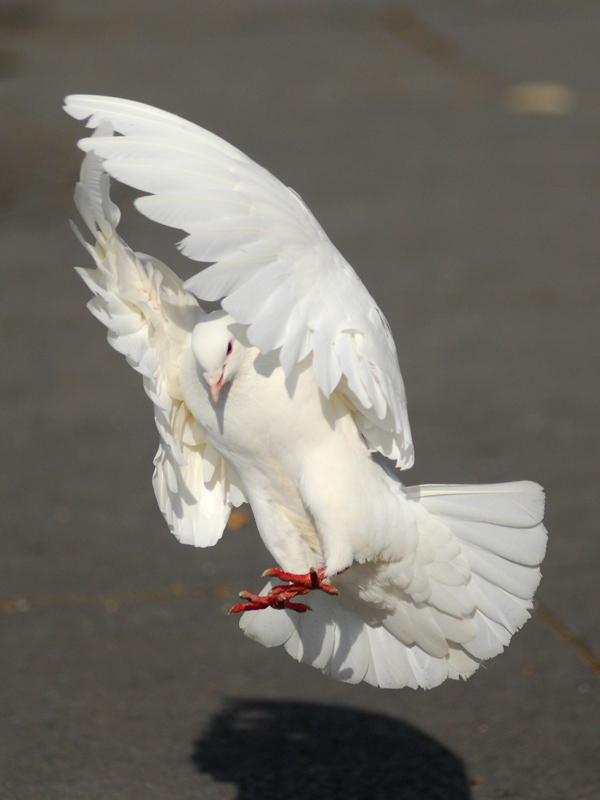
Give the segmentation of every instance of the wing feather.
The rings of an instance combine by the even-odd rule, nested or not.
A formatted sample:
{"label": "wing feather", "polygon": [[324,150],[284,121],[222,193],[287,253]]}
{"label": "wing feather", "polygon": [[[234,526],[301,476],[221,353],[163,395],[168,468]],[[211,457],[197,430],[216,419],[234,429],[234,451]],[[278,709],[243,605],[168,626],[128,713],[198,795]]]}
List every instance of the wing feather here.
{"label": "wing feather", "polygon": [[78,95],[66,99],[66,111],[95,129],[106,119],[121,136],[101,135],[82,140],[81,148],[103,159],[103,168],[112,176],[150,195],[136,200],[137,209],[155,221],[183,230],[187,234],[180,245],[182,252],[193,260],[215,263],[188,281],[185,287],[202,300],[220,300],[224,309],[247,328],[248,340],[264,353],[275,350],[288,377],[299,362],[312,352],[315,377],[325,396],[341,390],[354,410],[356,422],[370,448],[392,458],[402,469],[412,465],[413,453],[404,389],[390,327],[360,279],[331,242],[301,198],[236,148],[207,131],[172,114],[139,103],[113,98]]}
{"label": "wing feather", "polygon": [[[186,291],[180,281],[165,265],[150,257],[131,251],[115,232],[120,213],[109,199],[109,178],[103,170],[101,159],[90,153],[84,160],[76,193],[76,204],[86,224],[97,240],[95,246],[84,244],[96,262],[96,269],[77,269],[80,275],[96,297],[89,302],[90,311],[108,328],[108,340],[143,377],[145,391],[153,402],[160,443],[154,462],[153,484],[158,503],[171,530],[181,542],[203,546],[212,545],[219,539],[227,522],[232,505],[240,505],[245,499],[236,476],[206,441],[202,431],[183,402],[180,391],[178,368],[181,356],[190,346],[192,329],[204,313],[193,295]],[[107,133],[107,126],[102,126],[97,133]]]}

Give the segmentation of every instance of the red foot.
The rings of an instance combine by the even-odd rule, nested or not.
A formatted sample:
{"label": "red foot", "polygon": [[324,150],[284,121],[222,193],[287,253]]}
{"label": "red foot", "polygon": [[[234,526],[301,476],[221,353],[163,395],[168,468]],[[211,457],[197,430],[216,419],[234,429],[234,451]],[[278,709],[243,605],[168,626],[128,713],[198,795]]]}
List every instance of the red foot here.
{"label": "red foot", "polygon": [[228,613],[238,613],[251,610],[258,610],[270,607],[278,609],[288,608],[303,613],[311,608],[307,604],[291,602],[295,597],[306,594],[312,590],[318,589],[333,595],[339,595],[338,589],[322,581],[325,573],[324,567],[318,570],[311,569],[309,573],[303,574],[295,574],[286,572],[277,568],[271,568],[263,573],[263,577],[276,577],[291,584],[275,586],[266,596],[255,595],[245,591],[240,593],[241,598],[250,601],[245,604],[237,604],[230,609]]}
{"label": "red foot", "polygon": [[319,589],[327,593],[334,595],[339,595],[338,590],[333,586],[322,581],[325,575],[325,568],[320,568],[318,571],[311,568],[308,574],[295,574],[286,572],[278,568],[272,568],[267,570],[263,573],[263,577],[276,577],[282,580],[291,582],[291,586],[287,589],[298,589],[298,593],[305,593],[301,589],[308,591],[315,589]]}
{"label": "red foot", "polygon": [[[229,614],[253,610],[259,610],[270,607],[278,609],[288,608],[296,611],[299,613],[305,613],[310,607],[303,603],[297,603],[291,602],[291,598],[297,596],[292,593],[288,594],[285,590],[287,587],[280,587],[276,587],[265,596],[255,595],[247,591],[243,591],[238,594],[241,598],[250,601],[245,604],[241,603],[234,606],[229,610]],[[276,591],[279,589],[283,591]]]}

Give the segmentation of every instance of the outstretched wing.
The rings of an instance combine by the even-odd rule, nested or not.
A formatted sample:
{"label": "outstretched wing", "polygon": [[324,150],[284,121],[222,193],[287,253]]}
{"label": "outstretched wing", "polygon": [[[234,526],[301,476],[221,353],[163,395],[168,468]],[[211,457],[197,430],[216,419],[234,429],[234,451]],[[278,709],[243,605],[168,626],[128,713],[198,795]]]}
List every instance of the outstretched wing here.
{"label": "outstretched wing", "polygon": [[[76,269],[95,296],[88,305],[91,311],[108,329],[108,340],[143,377],[145,391],[154,403],[155,419],[161,443],[156,455],[153,482],[157,500],[171,530],[181,542],[198,546],[209,546],[219,541],[233,505],[240,505],[244,500],[236,475],[206,441],[201,429],[183,402],[179,382],[179,363],[182,355],[190,346],[193,327],[204,314],[195,297],[184,289],[178,277],[166,266],[152,257],[131,251],[115,231],[121,214],[109,198],[109,177],[103,169],[101,159],[91,153],[85,157],[75,195],[77,208],[97,242],[92,246],[79,237],[96,262],[96,269]],[[113,134],[106,122],[96,132],[101,137]]]}
{"label": "outstretched wing", "polygon": [[196,261],[216,262],[188,281],[185,287],[203,300],[218,301],[238,321],[248,326],[248,340],[264,353],[277,349],[284,372],[289,376],[297,363],[311,354],[316,381],[327,398],[336,390],[344,392],[354,410],[355,421],[371,448],[394,460],[401,469],[413,465],[413,450],[406,408],[406,398],[392,335],[384,316],[350,265],[342,257],[300,197],[230,144],[207,131],[176,116],[136,102],[112,98],[75,95],[66,99],[65,111],[94,128],[106,119],[121,136],[96,136],[80,141],[81,148],[102,157],[104,170],[119,180],[150,195],[138,199],[135,206],[149,218],[188,233],[180,245],[183,253]]}

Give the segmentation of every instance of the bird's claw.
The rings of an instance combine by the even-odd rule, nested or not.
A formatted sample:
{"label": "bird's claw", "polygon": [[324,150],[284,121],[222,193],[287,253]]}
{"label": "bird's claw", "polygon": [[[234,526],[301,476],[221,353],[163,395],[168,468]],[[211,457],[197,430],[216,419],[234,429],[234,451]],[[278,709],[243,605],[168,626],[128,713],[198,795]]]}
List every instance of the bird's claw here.
{"label": "bird's claw", "polygon": [[253,610],[259,610],[271,607],[271,608],[280,609],[288,608],[302,614],[311,608],[303,603],[295,603],[290,600],[297,595],[292,592],[286,592],[284,586],[277,586],[265,596],[255,595],[247,591],[243,591],[239,593],[240,598],[247,600],[249,602],[234,605],[228,612],[230,614],[243,612]]}
{"label": "bird's claw", "polygon": [[275,577],[288,582],[288,584],[280,584],[271,589],[267,595],[255,595],[246,591],[242,591],[239,596],[248,602],[235,605],[229,610],[230,614],[253,610],[260,610],[265,608],[290,609],[302,614],[311,607],[303,603],[291,602],[295,598],[317,589],[333,595],[339,595],[338,590],[333,586],[323,581],[325,574],[324,567],[317,570],[311,568],[307,574],[297,574],[286,572],[278,568],[270,568],[263,573],[263,577]]}
{"label": "bird's claw", "polygon": [[[324,582],[325,572],[325,567],[318,570],[311,568],[309,572],[305,574],[297,574],[286,572],[278,568],[270,568],[263,573],[263,577],[276,577],[282,580],[290,582],[292,586],[283,588],[298,590],[298,593],[306,593],[301,591],[303,589],[307,591],[318,589],[332,595],[339,595],[339,591],[332,585]],[[275,587],[276,590],[281,587]]]}

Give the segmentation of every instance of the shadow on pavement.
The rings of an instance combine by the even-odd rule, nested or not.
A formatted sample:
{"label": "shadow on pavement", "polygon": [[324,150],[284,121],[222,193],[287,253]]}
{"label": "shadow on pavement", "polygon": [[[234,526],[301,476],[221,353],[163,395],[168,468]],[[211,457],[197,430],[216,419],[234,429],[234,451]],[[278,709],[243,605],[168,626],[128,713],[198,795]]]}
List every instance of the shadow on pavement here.
{"label": "shadow on pavement", "polygon": [[381,715],[340,707],[273,701],[236,700],[229,703],[197,742],[193,760],[201,772],[211,774],[216,780],[235,784],[240,788],[236,800],[268,800],[290,796],[349,798],[358,800],[470,800],[469,783],[461,760],[433,739],[407,724]]}

